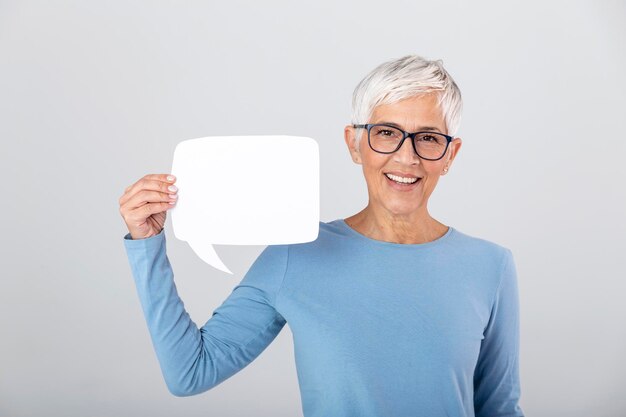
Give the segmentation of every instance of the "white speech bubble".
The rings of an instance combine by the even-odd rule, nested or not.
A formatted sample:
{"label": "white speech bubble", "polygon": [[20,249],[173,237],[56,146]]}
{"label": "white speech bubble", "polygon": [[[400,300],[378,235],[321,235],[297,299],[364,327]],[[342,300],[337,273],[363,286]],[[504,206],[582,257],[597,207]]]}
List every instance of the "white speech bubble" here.
{"label": "white speech bubble", "polygon": [[307,137],[280,135],[263,135],[259,136],[232,136],[206,137],[182,141],[176,146],[171,173],[176,176],[176,185],[179,189],[176,206],[170,210],[174,233],[177,238],[187,242],[200,258],[217,269],[232,274],[215,252],[213,244],[240,245],[266,245],[310,242],[317,239],[319,231],[319,147],[315,140]]}

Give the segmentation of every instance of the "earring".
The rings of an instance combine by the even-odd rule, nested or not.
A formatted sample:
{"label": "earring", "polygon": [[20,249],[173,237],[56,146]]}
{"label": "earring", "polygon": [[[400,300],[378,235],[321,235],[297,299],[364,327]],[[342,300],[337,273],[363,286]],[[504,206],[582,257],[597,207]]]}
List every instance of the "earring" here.
{"label": "earring", "polygon": [[448,167],[445,167],[443,171],[446,172],[448,171]]}

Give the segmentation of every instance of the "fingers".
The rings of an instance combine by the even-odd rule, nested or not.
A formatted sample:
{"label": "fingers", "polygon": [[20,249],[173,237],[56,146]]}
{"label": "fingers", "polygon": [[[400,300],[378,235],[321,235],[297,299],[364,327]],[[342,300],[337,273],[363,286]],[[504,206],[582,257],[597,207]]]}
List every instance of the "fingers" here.
{"label": "fingers", "polygon": [[138,219],[142,221],[147,218],[154,214],[160,213],[165,211],[175,206],[167,202],[160,202],[158,203],[154,203],[146,204],[135,209],[130,211],[128,218],[131,219]]}
{"label": "fingers", "polygon": [[126,188],[124,194],[120,197],[119,202],[120,206],[124,205],[139,192],[143,190],[150,190],[168,194],[177,192],[176,190],[172,191],[167,187],[173,185],[176,179],[170,180],[167,179],[172,174],[148,174],[133,184]]}
{"label": "fingers", "polygon": [[148,190],[142,189],[130,197],[122,206],[128,211],[132,210],[150,203],[173,202],[177,201],[177,194],[173,192],[168,192],[168,193],[157,191]]}
{"label": "fingers", "polygon": [[[135,225],[142,224],[152,219],[154,215],[165,212],[169,209],[173,208],[175,205],[164,202],[157,203],[149,203],[124,213],[123,217],[131,232]],[[162,223],[160,227],[162,230]]]}

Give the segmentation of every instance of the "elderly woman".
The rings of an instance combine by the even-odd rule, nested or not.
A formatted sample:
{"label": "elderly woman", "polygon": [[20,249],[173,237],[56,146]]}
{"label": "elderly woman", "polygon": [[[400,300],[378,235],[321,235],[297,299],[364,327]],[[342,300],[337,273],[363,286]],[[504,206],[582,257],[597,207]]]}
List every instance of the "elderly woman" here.
{"label": "elderly woman", "polygon": [[261,253],[239,284],[200,329],[191,321],[176,291],[163,232],[166,211],[175,200],[174,180],[165,175],[147,175],[128,188],[120,200],[120,211],[129,229],[124,241],[143,310],[167,386],[175,396],[190,396],[209,390],[250,364],[275,338],[287,322],[292,332],[304,417],[375,416],[465,416],[522,416],[518,367],[519,336],[518,295],[515,264],[510,249],[442,224],[429,214],[427,203],[441,176],[447,174],[461,146],[461,139],[455,136],[461,112],[461,92],[440,61],[431,61],[412,55],[378,65],[354,90],[352,123],[344,128],[345,140],[354,163],[362,165],[369,196],[368,206],[349,218],[320,223],[319,238],[306,244],[270,245]]}

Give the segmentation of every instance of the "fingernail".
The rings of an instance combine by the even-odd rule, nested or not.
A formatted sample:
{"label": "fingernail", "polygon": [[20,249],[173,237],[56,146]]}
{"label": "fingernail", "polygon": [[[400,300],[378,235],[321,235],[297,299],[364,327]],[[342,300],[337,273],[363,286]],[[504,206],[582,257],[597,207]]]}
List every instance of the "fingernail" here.
{"label": "fingernail", "polygon": [[168,189],[170,191],[174,192],[178,190],[177,187],[172,185],[173,186],[169,186]]}
{"label": "fingernail", "polygon": [[171,176],[167,176],[167,180],[170,181],[174,181],[175,179],[175,177],[170,175]]}

